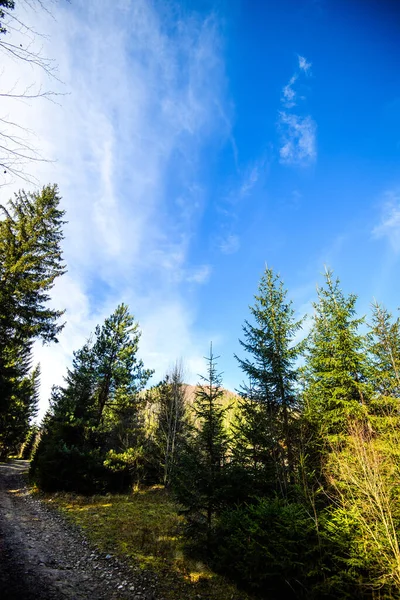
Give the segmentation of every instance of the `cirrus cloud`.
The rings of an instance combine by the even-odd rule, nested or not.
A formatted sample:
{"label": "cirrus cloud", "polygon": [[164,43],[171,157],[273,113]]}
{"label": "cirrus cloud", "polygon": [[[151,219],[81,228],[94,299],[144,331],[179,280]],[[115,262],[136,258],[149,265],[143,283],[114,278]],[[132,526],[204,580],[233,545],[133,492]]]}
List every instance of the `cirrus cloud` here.
{"label": "cirrus cloud", "polygon": [[[60,104],[14,103],[7,107],[10,118],[28,130],[33,122],[42,154],[56,162],[36,164],[34,175],[40,182],[56,181],[59,185],[68,221],[64,246],[69,275],[57,282],[53,292],[53,304],[67,308],[67,324],[56,347],[36,346],[35,355],[42,367],[42,413],[46,409],[50,386],[61,382],[73,350],[79,348],[94,328],[122,301],[128,303],[143,329],[141,352],[147,367],[156,369],[156,377],[162,377],[164,368],[179,357],[197,368],[209,340],[209,332],[197,332],[193,298],[197,286],[207,284],[212,265],[191,264],[190,246],[208,195],[198,181],[199,168],[206,160],[202,153],[205,147],[229,138],[230,130],[222,41],[218,19],[213,13],[201,16],[171,3],[163,7],[150,0],[116,0],[111,11],[106,0],[77,0],[72,4],[54,4],[52,19],[46,11],[27,13],[23,18],[48,34],[49,39],[44,39],[45,51],[57,60],[61,77],[66,85],[59,88],[69,94],[60,98]],[[26,65],[4,61],[1,87],[9,89],[13,81],[26,78]],[[39,72],[35,75],[40,86],[45,75]],[[9,197],[11,187],[1,193]]]}

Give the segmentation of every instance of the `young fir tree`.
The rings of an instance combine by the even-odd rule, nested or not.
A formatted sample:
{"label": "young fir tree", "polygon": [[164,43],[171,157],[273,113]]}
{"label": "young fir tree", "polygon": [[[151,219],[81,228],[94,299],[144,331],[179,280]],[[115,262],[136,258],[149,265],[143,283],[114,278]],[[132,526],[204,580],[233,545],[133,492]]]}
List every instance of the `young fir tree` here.
{"label": "young fir tree", "polygon": [[287,293],[281,280],[270,268],[266,268],[260,283],[254,306],[249,308],[255,324],[246,321],[243,328],[244,338],[240,343],[249,356],[243,359],[236,357],[242,369],[249,379],[250,384],[242,388],[241,412],[237,429],[237,438],[236,455],[248,468],[253,469],[254,479],[259,481],[263,479],[266,487],[274,488],[286,495],[289,483],[294,482],[296,467],[295,438],[296,425],[298,418],[298,401],[296,387],[298,373],[296,363],[304,344],[294,342],[301,327],[301,321],[295,320],[291,301],[287,301]]}
{"label": "young fir tree", "polygon": [[185,439],[188,426],[187,413],[186,388],[183,381],[183,371],[180,363],[176,363],[172,370],[156,388],[156,422],[155,441],[158,449],[162,471],[162,480],[165,486],[169,486],[174,477],[177,460]]}
{"label": "young fir tree", "polygon": [[228,446],[228,437],[224,427],[224,417],[227,409],[221,406],[221,400],[223,396],[222,377],[217,371],[216,364],[216,358],[213,353],[211,344],[209,357],[206,358],[207,364],[207,376],[201,376],[201,383],[197,385],[195,402],[193,406],[196,418],[196,426],[194,430],[192,439],[186,446],[185,450],[181,455],[175,482],[175,488],[179,499],[186,508],[189,523],[199,542],[204,534],[206,548],[210,549],[215,516],[220,512],[224,505],[225,469]]}
{"label": "young fir tree", "polygon": [[[56,279],[65,272],[61,250],[62,233],[64,211],[59,208],[60,199],[57,186],[46,186],[40,193],[28,194],[21,190],[7,206],[0,206],[3,217],[0,221],[0,453],[7,454],[8,444],[15,444],[18,436],[13,440],[11,433],[16,422],[13,416],[17,412],[17,405],[21,403],[19,395],[31,361],[30,353],[33,340],[41,339],[45,342],[57,341],[57,336],[63,326],[58,320],[64,312],[48,308],[49,293]],[[20,411],[21,418],[25,422],[32,408],[27,407],[27,415]],[[7,430],[7,442],[3,435]]]}
{"label": "young fir tree", "polygon": [[358,330],[365,319],[356,317],[355,305],[357,298],[353,293],[346,297],[341,290],[339,280],[332,279],[332,272],[327,270],[325,274],[325,286],[318,289],[318,300],[314,305],[315,312],[308,347],[305,374],[305,418],[317,431],[321,441],[334,442],[345,438],[350,420],[365,419],[370,392],[366,377],[366,365],[365,340]]}

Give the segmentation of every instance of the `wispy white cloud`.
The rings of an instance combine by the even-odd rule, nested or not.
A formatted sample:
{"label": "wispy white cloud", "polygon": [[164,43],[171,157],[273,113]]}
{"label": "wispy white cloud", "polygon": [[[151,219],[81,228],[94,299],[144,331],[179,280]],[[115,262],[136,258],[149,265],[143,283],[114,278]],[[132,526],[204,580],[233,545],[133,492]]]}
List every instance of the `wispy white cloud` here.
{"label": "wispy white cloud", "polygon": [[233,234],[229,234],[225,238],[221,240],[220,247],[221,252],[225,254],[233,254],[237,252],[239,250],[240,246],[240,240],[239,236]]}
{"label": "wispy white cloud", "polygon": [[[68,222],[64,247],[69,273],[54,288],[54,303],[67,309],[67,324],[57,346],[36,348],[42,364],[43,397],[47,397],[51,383],[59,383],[74,349],[80,346],[96,324],[113,311],[118,302],[126,301],[140,322],[143,332],[141,352],[147,366],[156,369],[159,378],[163,368],[181,356],[190,365],[199,365],[209,340],[209,335],[196,333],[192,299],[183,284],[206,284],[211,272],[211,265],[191,265],[189,258],[190,243],[203,210],[205,193],[196,178],[203,144],[230,138],[230,126],[226,100],[224,66],[218,22],[213,14],[203,19],[193,13],[180,13],[179,7],[165,6],[160,13],[155,2],[144,0],[116,0],[110,13],[106,0],[78,0],[72,4],[55,4],[53,20],[41,12],[32,15],[37,28],[50,34],[47,52],[59,62],[59,71],[69,95],[60,99],[60,105],[20,104],[9,107],[10,116],[23,125],[34,123],[43,154],[58,162],[36,165],[35,175],[42,182],[55,181],[59,183]],[[24,67],[11,63],[3,66],[9,80],[25,77]],[[3,202],[10,191],[2,189]]]}
{"label": "wispy white cloud", "polygon": [[297,94],[293,87],[297,80],[298,76],[294,74],[289,81],[287,85],[283,87],[282,94],[282,101],[283,105],[287,108],[293,108],[296,104]]}
{"label": "wispy white cloud", "polygon": [[312,163],[316,158],[316,125],[314,120],[309,116],[302,117],[297,115],[280,112],[280,123],[283,131],[282,136],[282,144],[279,151],[281,162],[288,165],[306,165]]}
{"label": "wispy white cloud", "polygon": [[250,193],[257,184],[264,173],[266,168],[265,159],[257,161],[247,169],[240,183],[238,194],[239,199],[242,199],[249,195]]}
{"label": "wispy white cloud", "polygon": [[298,55],[299,67],[299,69],[308,75],[310,74],[312,63],[307,61],[308,60],[304,57],[300,55]]}
{"label": "wispy white cloud", "polygon": [[286,165],[295,166],[307,166],[311,164],[315,161],[317,156],[316,143],[316,124],[310,115],[304,115],[300,114],[299,106],[299,101],[305,99],[304,96],[300,96],[295,87],[303,74],[307,76],[311,74],[311,64],[305,57],[298,55],[298,71],[293,74],[288,83],[282,90],[281,102],[284,110],[279,111],[278,127],[280,136],[280,146],[279,150],[280,162]]}
{"label": "wispy white cloud", "polygon": [[223,205],[219,208],[220,212],[223,216],[221,229],[222,231],[216,238],[215,245],[224,254],[234,254],[240,249],[240,235],[238,217],[238,210],[241,210],[243,202],[251,201],[252,195],[255,191],[265,179],[268,171],[268,162],[266,156],[262,156],[257,160],[250,162],[239,174],[233,183],[231,183],[223,198]]}
{"label": "wispy white cloud", "polygon": [[372,233],[374,237],[378,239],[382,238],[386,238],[389,242],[392,249],[395,254],[400,254],[400,192],[397,190],[386,191],[384,195],[381,218],[379,224],[373,228]]}
{"label": "wispy white cloud", "polygon": [[210,265],[203,265],[194,270],[193,268],[192,272],[188,273],[186,277],[186,281],[190,283],[204,284],[209,280],[212,270]]}

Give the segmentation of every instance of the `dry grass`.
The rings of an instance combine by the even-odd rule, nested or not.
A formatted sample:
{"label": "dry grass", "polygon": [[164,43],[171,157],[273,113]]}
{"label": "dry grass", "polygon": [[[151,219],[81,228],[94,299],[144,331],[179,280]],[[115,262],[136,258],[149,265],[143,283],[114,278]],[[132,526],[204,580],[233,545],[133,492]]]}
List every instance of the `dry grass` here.
{"label": "dry grass", "polygon": [[185,519],[179,515],[177,506],[162,487],[156,486],[127,495],[112,495],[85,497],[69,494],[56,494],[46,497],[46,501],[50,502],[63,512],[69,519],[83,528],[88,537],[101,551],[128,558],[133,564],[157,573],[160,584],[159,594],[167,600],[200,600],[250,600],[246,594],[240,592],[223,578],[215,574],[203,564],[192,560],[185,556],[182,532]]}

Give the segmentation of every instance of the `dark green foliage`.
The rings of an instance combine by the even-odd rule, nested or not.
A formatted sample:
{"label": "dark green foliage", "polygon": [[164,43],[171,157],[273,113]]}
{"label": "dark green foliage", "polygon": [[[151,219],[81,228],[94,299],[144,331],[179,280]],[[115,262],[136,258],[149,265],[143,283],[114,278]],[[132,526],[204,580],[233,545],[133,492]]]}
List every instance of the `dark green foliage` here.
{"label": "dark green foliage", "polygon": [[[399,430],[400,416],[399,410],[400,392],[400,318],[394,319],[387,309],[376,302],[372,306],[372,318],[367,336],[367,348],[368,354],[367,375],[371,388],[371,397],[369,403],[369,417],[373,430],[383,435],[393,437],[393,433]],[[392,443],[392,447],[397,446]]]}
{"label": "dark green foliage", "polygon": [[219,520],[216,532],[218,543],[214,559],[216,567],[232,577],[249,590],[255,592],[263,598],[311,598],[310,590],[317,575],[318,564],[317,543],[314,524],[304,506],[277,499],[259,499],[252,503],[224,513]]}
{"label": "dark green foliage", "polygon": [[108,481],[108,473],[103,464],[104,457],[100,448],[94,447],[96,440],[89,436],[82,425],[56,422],[53,419],[43,433],[31,465],[31,473],[36,484],[45,491],[52,492],[61,490],[70,491],[77,491],[84,494],[106,492]]}
{"label": "dark green foliage", "polygon": [[18,454],[20,446],[24,441],[29,430],[30,425],[37,412],[39,398],[40,370],[39,364],[31,370],[31,345],[27,344],[25,348],[21,346],[8,349],[8,367],[3,374],[2,396],[0,396],[0,457],[4,458],[11,454]]}
{"label": "dark green foliage", "polygon": [[137,353],[140,336],[139,327],[130,314],[126,305],[121,304],[111,316],[107,319],[102,327],[97,327],[95,333],[95,341],[93,347],[96,377],[96,388],[93,396],[96,402],[97,408],[96,420],[98,424],[115,420],[121,412],[132,406],[132,398],[141,391],[153,372],[144,369],[142,361],[137,358]]}
{"label": "dark green foliage", "polygon": [[[237,500],[246,500],[261,495],[274,495],[277,483],[276,476],[276,462],[275,457],[276,451],[274,438],[271,429],[271,419],[263,404],[253,397],[251,388],[240,403],[240,411],[233,425],[233,460],[229,467],[232,475],[236,476],[240,483],[234,487],[239,493]],[[245,491],[246,496],[242,497]]]}

